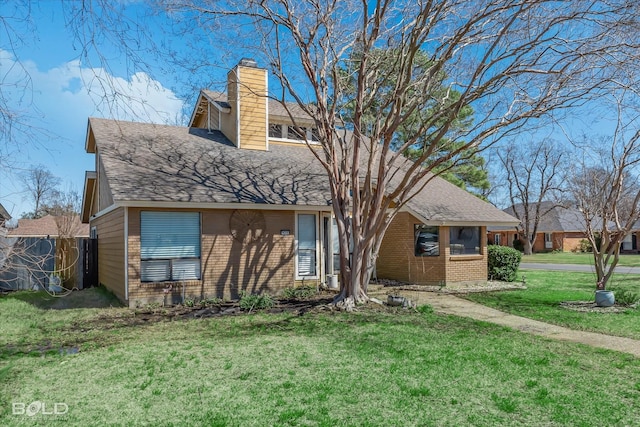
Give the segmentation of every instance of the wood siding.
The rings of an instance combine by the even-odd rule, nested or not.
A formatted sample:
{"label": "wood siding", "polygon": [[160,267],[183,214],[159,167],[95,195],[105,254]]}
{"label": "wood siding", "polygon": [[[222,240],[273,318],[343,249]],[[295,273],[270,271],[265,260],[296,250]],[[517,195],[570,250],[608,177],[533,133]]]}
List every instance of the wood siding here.
{"label": "wood siding", "polygon": [[124,208],[119,208],[90,222],[90,226],[94,226],[97,228],[98,242],[98,263],[99,267],[98,272],[99,283],[103,285],[117,296],[121,301],[126,302],[125,289],[125,270],[124,261],[125,257],[124,222]]}
{"label": "wood siding", "polygon": [[[106,176],[99,152],[96,156],[97,179],[98,185],[97,191],[98,204],[97,213],[105,209],[113,204],[113,199],[111,191]],[[92,212],[93,215],[96,212]]]}
{"label": "wood siding", "polygon": [[238,93],[240,125],[240,138],[239,147],[244,149],[267,150],[267,89],[266,85],[267,73],[264,69],[237,66],[240,82],[238,89]]}
{"label": "wood siding", "polygon": [[217,130],[221,130],[220,117],[221,113],[218,108],[214,105],[210,104],[210,102],[207,98],[203,97],[201,103],[196,108],[204,110],[204,114],[198,114],[192,124],[192,127],[206,129]]}
{"label": "wood siding", "polygon": [[231,107],[231,112],[228,114],[222,114],[221,118],[220,129],[227,138],[237,147],[238,145],[238,139],[237,135],[238,129],[238,124],[240,119],[238,109],[238,79],[236,71],[237,67],[227,73],[227,90],[228,102]]}

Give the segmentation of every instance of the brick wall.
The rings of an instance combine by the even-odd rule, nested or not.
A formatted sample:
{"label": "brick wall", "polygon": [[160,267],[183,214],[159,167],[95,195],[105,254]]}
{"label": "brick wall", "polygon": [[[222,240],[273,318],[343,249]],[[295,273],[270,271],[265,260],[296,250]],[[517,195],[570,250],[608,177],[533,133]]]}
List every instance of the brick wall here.
{"label": "brick wall", "polygon": [[481,255],[450,255],[449,242],[449,227],[439,227],[440,256],[416,256],[414,246],[414,226],[422,222],[408,213],[400,213],[394,220],[388,230],[382,243],[377,263],[377,274],[379,278],[391,279],[418,284],[439,285],[444,283],[448,286],[472,282],[487,282],[487,246],[486,227],[480,227]]}
{"label": "brick wall", "polygon": [[575,232],[568,232],[564,233],[563,246],[562,251],[567,252],[579,250],[581,240],[586,239],[585,233]]}
{"label": "brick wall", "polygon": [[488,268],[487,267],[487,238],[486,227],[480,227],[480,254],[476,255],[450,255],[449,244],[449,227],[441,227],[441,234],[446,234],[447,238],[447,245],[445,249],[447,260],[447,278],[446,282],[447,286],[454,286],[467,283],[478,283],[487,281]]}
{"label": "brick wall", "polygon": [[[294,284],[294,227],[295,215],[293,211],[263,211],[265,227],[260,240],[241,242],[232,236],[230,229],[230,220],[233,210],[194,210],[201,213],[202,232],[201,249],[201,261],[202,279],[184,282],[185,290],[182,283],[142,283],[139,276],[140,258],[140,209],[130,209],[129,216],[129,305],[134,306],[154,301],[158,302],[175,303],[182,301],[182,294],[192,298],[215,297],[229,299],[238,297],[241,292],[254,293],[267,292],[273,295]],[[280,236],[280,230],[290,230],[289,236]],[[172,290],[165,294],[165,290],[170,286]]]}
{"label": "brick wall", "polygon": [[392,279],[411,283],[426,284],[438,284],[446,280],[446,258],[443,254],[443,248],[446,244],[443,240],[443,232],[440,233],[440,256],[416,256],[414,245],[414,225],[422,223],[408,213],[402,212],[396,216],[386,233],[382,243],[377,261],[376,271],[379,279]]}

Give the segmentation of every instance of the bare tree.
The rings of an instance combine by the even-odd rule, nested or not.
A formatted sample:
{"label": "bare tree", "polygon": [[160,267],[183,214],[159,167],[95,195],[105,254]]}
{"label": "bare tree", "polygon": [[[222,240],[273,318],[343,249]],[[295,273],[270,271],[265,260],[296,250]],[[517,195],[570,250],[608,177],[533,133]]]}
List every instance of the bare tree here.
{"label": "bare tree", "polygon": [[[375,2],[354,1],[286,0],[166,1],[159,4],[171,19],[185,23],[183,39],[214,39],[212,54],[220,52],[220,46],[233,46],[233,52],[259,53],[279,82],[279,92],[270,94],[279,101],[294,100],[314,119],[322,150],[311,150],[326,170],[332,189],[331,199],[338,226],[341,266],[341,292],[336,301],[348,308],[367,299],[367,287],[384,234],[396,214],[420,191],[429,191],[428,184],[440,165],[457,161],[471,150],[481,150],[500,138],[509,136],[555,111],[582,103],[589,94],[599,94],[621,69],[613,65],[637,62],[638,40],[620,36],[620,29],[635,25],[637,6],[625,0],[607,0],[587,2],[562,2],[541,0],[427,1],[382,0]],[[398,145],[393,136],[416,110],[429,110]],[[202,44],[189,55],[189,69],[203,71],[210,65]],[[473,107],[475,121],[462,128],[454,126],[464,108]],[[96,13],[96,2],[82,2],[76,15]],[[427,67],[416,67],[416,57],[422,49],[428,53]],[[392,87],[380,84],[388,72],[398,76]],[[402,155],[409,148],[416,149],[421,155],[411,161]],[[375,51],[382,47],[394,53],[381,61]],[[107,3],[102,3],[105,23],[113,18]],[[81,27],[84,40],[96,40],[88,27]],[[358,62],[349,61],[353,52],[358,51]],[[122,38],[125,51],[130,49],[126,36]],[[91,20],[78,20],[80,27]],[[365,118],[375,119],[364,126]]]}
{"label": "bare tree", "polygon": [[42,209],[43,205],[53,196],[55,195],[60,184],[60,178],[56,177],[50,170],[43,165],[37,165],[19,176],[24,186],[26,191],[32,199],[34,205],[34,209],[32,213],[28,214],[31,218],[38,218],[45,214]]}
{"label": "bare tree", "polygon": [[557,143],[548,139],[538,143],[521,143],[511,142],[506,148],[496,150],[503,171],[511,205],[509,212],[520,221],[518,231],[524,241],[524,255],[532,255],[532,249],[536,241],[537,233],[541,219],[553,209],[563,204],[560,198],[563,190],[567,162],[565,150]]}
{"label": "bare tree", "polygon": [[622,242],[640,218],[640,119],[637,115],[631,118],[630,122],[625,122],[623,113],[624,105],[619,103],[619,120],[613,136],[588,149],[589,153],[597,155],[596,160],[587,156],[581,167],[575,172],[571,186],[573,195],[583,215],[588,239],[592,246],[598,288],[604,290],[618,263]]}
{"label": "bare tree", "polygon": [[68,238],[75,237],[77,231],[76,229],[80,223],[81,196],[71,185],[64,191],[54,191],[50,198],[49,202],[43,206],[42,210],[55,218],[59,238]]}
{"label": "bare tree", "polygon": [[[594,90],[600,80],[592,78],[595,73],[607,74],[605,64],[599,59],[600,49],[611,42],[607,29],[620,23],[628,11],[627,3],[563,3],[525,0],[506,3],[501,1],[467,2],[458,1],[426,2],[379,1],[374,6],[367,2],[255,1],[242,2],[234,9],[213,3],[207,8],[188,5],[188,10],[211,16],[239,17],[253,22],[252,30],[262,36],[260,43],[283,88],[280,100],[291,97],[314,118],[323,149],[316,155],[327,171],[332,190],[332,200],[339,231],[342,293],[338,298],[347,307],[367,299],[366,290],[384,234],[395,215],[420,191],[428,191],[428,182],[439,165],[453,159],[465,151],[510,133],[534,119],[575,102]],[[415,110],[430,108],[432,113],[415,126],[400,146],[394,148],[393,134]],[[474,106],[476,123],[461,130],[453,127],[464,106]],[[374,52],[378,46],[391,46],[396,54],[379,63]],[[378,84],[389,71],[398,76],[393,89],[384,91]],[[415,67],[416,56],[424,46],[430,55],[427,68]],[[421,156],[412,162],[404,158],[402,152],[419,144]],[[301,71],[311,95],[311,102],[296,80]],[[448,76],[449,90],[438,91],[442,71]],[[365,135],[362,122],[366,117],[376,117]],[[359,62],[349,63],[349,53],[355,49],[359,51]],[[449,152],[443,144],[451,141],[465,141]],[[339,76],[345,68],[351,80],[347,86]],[[352,119],[352,127],[341,126],[343,116]],[[291,66],[291,56],[299,59],[299,67]],[[346,105],[351,106],[349,117],[344,113]],[[351,241],[354,256],[349,258]],[[460,93],[452,100],[453,91]]]}

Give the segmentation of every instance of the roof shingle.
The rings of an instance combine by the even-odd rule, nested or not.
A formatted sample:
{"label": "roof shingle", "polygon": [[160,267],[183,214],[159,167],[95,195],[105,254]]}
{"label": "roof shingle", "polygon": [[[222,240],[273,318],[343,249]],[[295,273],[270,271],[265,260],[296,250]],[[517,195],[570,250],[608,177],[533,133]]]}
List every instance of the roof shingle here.
{"label": "roof shingle", "polygon": [[[268,151],[259,151],[238,149],[220,132],[201,129],[118,121],[90,118],[90,124],[96,140],[114,202],[132,202],[248,203],[309,206],[330,206],[330,189],[326,172],[306,146],[271,144]],[[445,224],[462,223],[516,225],[517,221],[513,217],[439,177],[434,177],[426,186],[407,206],[426,220]]]}

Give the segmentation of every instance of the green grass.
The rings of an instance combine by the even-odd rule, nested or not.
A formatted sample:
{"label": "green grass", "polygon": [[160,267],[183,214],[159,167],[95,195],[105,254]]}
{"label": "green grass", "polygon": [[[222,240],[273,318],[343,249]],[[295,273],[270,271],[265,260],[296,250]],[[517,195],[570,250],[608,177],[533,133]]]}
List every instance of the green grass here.
{"label": "green grass", "polygon": [[[593,264],[593,254],[589,253],[556,252],[558,253],[538,253],[530,255],[523,255],[522,260],[523,263],[539,263],[562,264],[570,264],[589,265]],[[625,254],[620,256],[619,266],[640,267],[640,254]]]}
{"label": "green grass", "polygon": [[[640,360],[628,355],[549,340],[481,322],[434,314],[431,310],[386,312],[282,314],[261,314],[127,326],[133,312],[123,308],[44,310],[15,296],[0,298],[0,425],[43,425],[56,421],[85,426],[122,425],[207,426],[286,425],[481,425],[640,425]],[[11,415],[12,402],[65,402],[69,409],[66,415]],[[57,349],[72,346],[80,348],[79,354],[63,355]]]}
{"label": "green grass", "polygon": [[[604,313],[598,312],[584,313],[571,311],[561,307],[560,303],[564,301],[594,301],[595,275],[591,273],[586,273],[551,271],[521,270],[518,274],[518,279],[524,274],[526,278],[527,289],[514,291],[485,293],[467,295],[468,299],[509,313],[571,328],[577,330],[583,330],[628,337],[640,340],[640,308],[629,308],[620,313]],[[626,288],[640,294],[640,276],[619,274],[614,274],[609,284],[609,288]]]}

